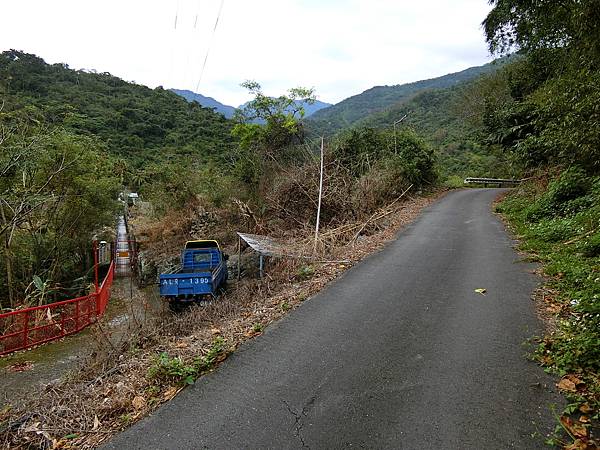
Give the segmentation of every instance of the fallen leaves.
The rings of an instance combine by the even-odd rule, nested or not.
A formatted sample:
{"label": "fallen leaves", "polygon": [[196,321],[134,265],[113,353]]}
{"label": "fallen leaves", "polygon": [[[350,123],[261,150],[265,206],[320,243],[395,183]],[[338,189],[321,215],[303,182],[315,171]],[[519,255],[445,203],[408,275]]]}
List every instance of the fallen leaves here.
{"label": "fallen leaves", "polygon": [[142,396],[136,396],[132,401],[132,406],[133,406],[135,410],[142,410],[146,405],[146,399]]}
{"label": "fallen leaves", "polygon": [[588,434],[588,428],[580,422],[571,418],[563,415],[560,419],[562,425],[573,437],[578,438],[586,438]]}
{"label": "fallen leaves", "polygon": [[183,387],[170,386],[164,393],[163,396],[163,400],[166,401],[170,400],[177,395],[177,393],[183,389]]}
{"label": "fallen leaves", "polygon": [[558,389],[562,391],[574,393],[577,392],[578,388],[586,384],[579,378],[573,374],[568,374],[563,377],[557,384]]}
{"label": "fallen leaves", "polygon": [[593,412],[593,408],[586,402],[579,406],[579,411],[584,414],[589,414]]}
{"label": "fallen leaves", "polygon": [[577,391],[576,384],[569,379],[567,378],[563,378],[557,383],[557,387],[562,391],[571,392],[575,392]]}
{"label": "fallen leaves", "polygon": [[564,447],[564,450],[596,450],[599,448],[598,445],[593,442],[582,439],[576,439],[573,443],[569,445]]}

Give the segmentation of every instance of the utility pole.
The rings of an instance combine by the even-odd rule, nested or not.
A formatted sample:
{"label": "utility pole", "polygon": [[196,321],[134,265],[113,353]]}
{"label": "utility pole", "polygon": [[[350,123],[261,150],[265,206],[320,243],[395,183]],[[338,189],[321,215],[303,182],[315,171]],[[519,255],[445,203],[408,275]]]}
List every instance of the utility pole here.
{"label": "utility pole", "polygon": [[405,114],[402,118],[394,122],[393,123],[394,142],[394,153],[397,154],[397,148],[396,129],[396,125],[397,125],[402,122],[406,118],[408,114]]}
{"label": "utility pole", "polygon": [[318,237],[320,221],[320,214],[322,198],[323,179],[324,163],[324,137],[321,137],[320,160],[320,179],[319,186],[318,207],[317,212],[315,233],[314,246],[314,251],[316,251],[318,241]]}

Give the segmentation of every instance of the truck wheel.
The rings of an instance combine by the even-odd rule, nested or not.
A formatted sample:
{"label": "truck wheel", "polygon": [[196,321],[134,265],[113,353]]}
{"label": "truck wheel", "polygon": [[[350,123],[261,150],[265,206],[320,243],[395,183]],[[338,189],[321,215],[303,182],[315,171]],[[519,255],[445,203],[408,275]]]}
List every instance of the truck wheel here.
{"label": "truck wheel", "polygon": [[174,313],[178,313],[182,311],[183,310],[183,306],[180,302],[176,301],[170,301],[169,303],[169,307],[170,311]]}

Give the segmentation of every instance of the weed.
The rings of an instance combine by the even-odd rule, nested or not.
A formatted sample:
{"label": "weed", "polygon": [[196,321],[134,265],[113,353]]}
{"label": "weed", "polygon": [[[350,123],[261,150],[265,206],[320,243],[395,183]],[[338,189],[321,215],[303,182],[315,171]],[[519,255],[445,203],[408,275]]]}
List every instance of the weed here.
{"label": "weed", "polygon": [[253,331],[257,333],[259,333],[263,331],[264,329],[264,325],[260,323],[255,323],[252,328]]}
{"label": "weed", "polygon": [[220,358],[227,356],[226,342],[222,337],[218,337],[213,340],[211,347],[206,355],[202,358],[196,360],[196,366],[200,372],[208,370],[212,368],[216,362],[218,362]]}
{"label": "weed", "polygon": [[600,233],[596,233],[590,237],[581,245],[581,249],[584,256],[591,258],[600,256]]}
{"label": "weed", "polygon": [[300,280],[306,280],[310,278],[314,275],[315,271],[315,270],[312,266],[308,265],[306,266],[301,266],[298,271],[297,273],[297,277],[296,278]]}
{"label": "weed", "polygon": [[451,189],[461,188],[465,187],[464,181],[463,178],[457,175],[451,175],[444,181],[443,186],[448,188]]}
{"label": "weed", "polygon": [[199,375],[208,370],[210,370],[219,359],[227,355],[225,340],[221,337],[217,337],[213,342],[210,348],[205,356],[196,358],[192,364],[187,364],[179,357],[170,357],[166,352],[162,352],[156,359],[154,363],[148,370],[147,374],[150,379],[160,383],[173,383],[181,385],[189,385],[193,384]]}
{"label": "weed", "polygon": [[149,396],[151,397],[156,395],[160,392],[160,388],[157,386],[150,386],[146,391],[148,395]]}
{"label": "weed", "polygon": [[282,301],[280,305],[280,307],[282,310],[283,311],[289,311],[287,310],[291,309],[291,305],[286,301]]}
{"label": "weed", "polygon": [[180,357],[170,357],[166,352],[162,352],[157,358],[152,366],[148,370],[147,374],[149,378],[158,381],[170,382],[180,384],[193,384],[194,381],[197,375],[197,369],[192,365],[186,365]]}

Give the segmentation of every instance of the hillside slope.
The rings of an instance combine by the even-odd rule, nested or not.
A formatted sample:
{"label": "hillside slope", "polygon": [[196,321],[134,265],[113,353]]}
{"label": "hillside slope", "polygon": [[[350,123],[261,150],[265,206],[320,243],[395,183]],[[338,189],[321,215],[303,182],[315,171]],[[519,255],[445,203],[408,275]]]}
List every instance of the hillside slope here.
{"label": "hillside slope", "polygon": [[233,142],[230,133],[231,125],[222,115],[193,103],[189,103],[174,93],[159,87],[155,89],[127,82],[109,74],[70,69],[66,64],[47,64],[43,59],[31,54],[13,50],[0,53],[0,93],[4,101],[4,112],[23,111],[30,115],[41,115],[43,121],[52,126],[63,126],[75,133],[99,138],[106,146],[111,154],[117,155],[138,165],[171,154],[190,154],[206,156],[218,155]]}
{"label": "hillside slope", "polygon": [[476,78],[483,74],[495,71],[499,64],[493,62],[482,66],[472,67],[462,71],[431,79],[418,81],[406,84],[391,86],[376,86],[362,93],[348,98],[328,108],[323,109],[312,115],[307,124],[312,133],[320,135],[329,135],[354,125],[360,120],[365,118],[372,114],[382,111],[398,103],[409,100],[413,96],[420,92],[431,89],[439,89],[448,88]]}

